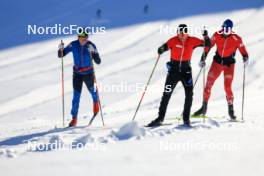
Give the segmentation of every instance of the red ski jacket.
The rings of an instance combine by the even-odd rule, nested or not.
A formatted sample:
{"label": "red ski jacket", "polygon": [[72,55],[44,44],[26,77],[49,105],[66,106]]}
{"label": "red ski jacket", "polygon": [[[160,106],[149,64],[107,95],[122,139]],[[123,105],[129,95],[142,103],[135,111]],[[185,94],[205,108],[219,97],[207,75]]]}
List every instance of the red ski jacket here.
{"label": "red ski jacket", "polygon": [[[167,41],[166,43],[168,47],[171,51],[171,59],[174,61],[190,61],[192,56],[193,51],[196,47],[203,46],[204,46],[204,40],[202,40],[198,38],[190,36],[184,41],[180,40],[178,36],[175,36]],[[205,47],[205,51],[207,51],[210,49],[207,47]]]}
{"label": "red ski jacket", "polygon": [[248,54],[246,49],[242,41],[241,37],[236,34],[233,33],[225,37],[221,34],[221,31],[215,33],[214,34],[211,39],[211,49],[216,43],[217,51],[218,55],[222,58],[231,58],[230,56],[234,55],[237,49],[239,49],[240,52],[243,57],[247,57],[248,59]]}

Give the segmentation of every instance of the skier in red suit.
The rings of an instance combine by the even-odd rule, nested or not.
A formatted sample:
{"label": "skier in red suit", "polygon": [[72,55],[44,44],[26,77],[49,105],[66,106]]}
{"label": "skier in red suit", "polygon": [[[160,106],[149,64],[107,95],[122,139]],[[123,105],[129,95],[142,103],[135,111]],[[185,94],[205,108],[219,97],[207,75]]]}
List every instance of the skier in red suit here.
{"label": "skier in red suit", "polygon": [[[194,116],[205,115],[207,110],[207,105],[211,94],[211,90],[214,84],[215,80],[219,77],[222,72],[224,73],[224,85],[226,94],[226,98],[228,105],[228,112],[231,119],[236,119],[234,112],[233,104],[234,98],[232,90],[232,83],[234,75],[235,63],[235,56],[237,49],[238,49],[242,56],[244,61],[245,65],[248,65],[248,53],[242,41],[241,37],[236,34],[232,31],[233,23],[229,18],[223,22],[222,29],[214,34],[211,39],[211,49],[215,44],[217,49],[214,57],[213,62],[208,73],[207,80],[203,95],[203,102],[202,106],[199,110],[194,113]],[[206,61],[202,59],[199,66],[204,66]]]}

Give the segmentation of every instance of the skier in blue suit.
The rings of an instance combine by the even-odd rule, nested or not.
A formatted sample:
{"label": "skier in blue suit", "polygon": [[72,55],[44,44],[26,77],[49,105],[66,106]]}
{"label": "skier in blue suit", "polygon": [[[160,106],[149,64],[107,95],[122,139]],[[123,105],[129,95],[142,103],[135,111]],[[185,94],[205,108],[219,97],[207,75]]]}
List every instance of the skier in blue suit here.
{"label": "skier in blue suit", "polygon": [[77,126],[77,120],[79,105],[81,94],[83,83],[85,83],[92,97],[93,101],[93,109],[94,117],[99,111],[99,100],[98,96],[97,91],[94,85],[94,71],[92,58],[96,64],[100,64],[101,60],[95,44],[88,40],[88,34],[83,28],[78,31],[78,40],[73,41],[68,45],[64,49],[64,45],[63,43],[59,45],[58,56],[60,58],[68,54],[68,53],[72,52],[73,56],[74,63],[73,70],[73,92],[72,107],[71,111],[72,119],[68,126]]}

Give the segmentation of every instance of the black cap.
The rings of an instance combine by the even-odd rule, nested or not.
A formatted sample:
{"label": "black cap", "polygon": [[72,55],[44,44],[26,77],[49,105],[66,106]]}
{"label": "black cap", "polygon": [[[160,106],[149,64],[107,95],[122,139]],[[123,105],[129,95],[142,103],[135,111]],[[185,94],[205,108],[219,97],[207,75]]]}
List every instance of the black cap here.
{"label": "black cap", "polygon": [[180,34],[187,34],[188,32],[188,28],[186,24],[181,24],[178,26],[177,33]]}

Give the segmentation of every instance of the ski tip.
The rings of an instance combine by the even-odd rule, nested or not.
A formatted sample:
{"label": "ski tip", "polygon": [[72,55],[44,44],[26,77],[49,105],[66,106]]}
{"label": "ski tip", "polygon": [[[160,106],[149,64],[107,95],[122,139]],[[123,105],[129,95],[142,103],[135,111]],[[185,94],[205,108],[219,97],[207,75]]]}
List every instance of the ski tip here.
{"label": "ski tip", "polygon": [[173,125],[173,123],[163,123],[159,125],[153,125],[155,126],[150,125],[146,125],[143,127],[151,128],[155,128],[163,126],[166,126]]}
{"label": "ski tip", "polygon": [[191,118],[208,118],[208,116],[202,115],[192,115]]}
{"label": "ski tip", "polygon": [[229,122],[235,122],[244,123],[245,121],[246,120],[234,119],[229,119]]}

